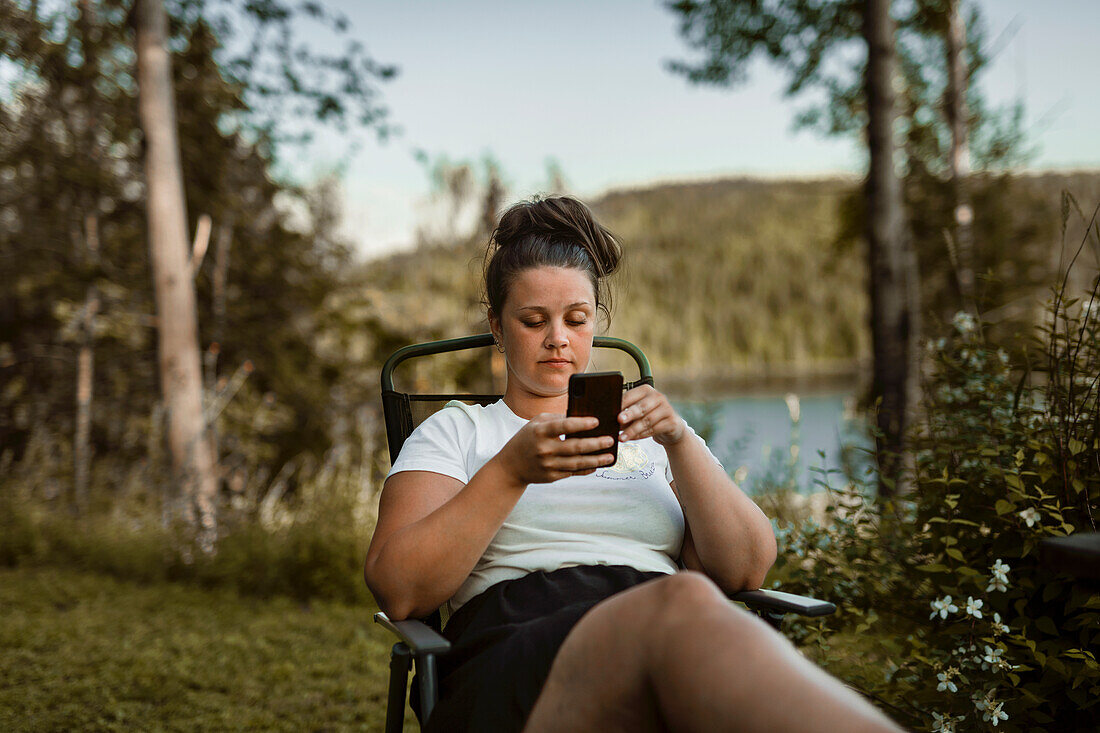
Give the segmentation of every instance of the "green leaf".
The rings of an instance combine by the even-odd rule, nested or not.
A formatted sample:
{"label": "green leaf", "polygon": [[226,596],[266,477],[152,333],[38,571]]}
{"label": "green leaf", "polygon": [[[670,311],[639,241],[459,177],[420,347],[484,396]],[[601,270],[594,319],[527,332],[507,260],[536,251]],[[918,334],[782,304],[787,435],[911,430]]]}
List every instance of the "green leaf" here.
{"label": "green leaf", "polygon": [[924,572],[934,573],[941,572],[948,572],[949,568],[943,564],[935,563],[932,564],[917,566],[917,569]]}
{"label": "green leaf", "polygon": [[962,553],[958,548],[953,547],[949,547],[944,551],[948,556],[960,562],[966,562]]}
{"label": "green leaf", "polygon": [[961,519],[958,518],[950,520],[950,523],[960,525],[978,527],[980,526],[979,523],[969,520]]}
{"label": "green leaf", "polygon": [[1001,516],[1013,511],[1017,505],[1007,500],[1001,499],[995,503],[995,510],[998,515]]}
{"label": "green leaf", "polygon": [[1034,621],[1034,625],[1041,631],[1052,636],[1058,636],[1059,632],[1053,621],[1048,617],[1044,616]]}

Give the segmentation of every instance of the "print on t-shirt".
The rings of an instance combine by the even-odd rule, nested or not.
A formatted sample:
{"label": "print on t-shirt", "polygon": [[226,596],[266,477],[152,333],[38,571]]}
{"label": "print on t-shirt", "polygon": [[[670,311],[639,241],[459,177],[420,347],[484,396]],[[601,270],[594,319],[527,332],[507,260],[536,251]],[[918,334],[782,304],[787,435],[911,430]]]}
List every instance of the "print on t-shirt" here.
{"label": "print on t-shirt", "polygon": [[636,443],[619,443],[617,462],[611,466],[597,470],[596,475],[602,478],[614,480],[632,480],[649,478],[655,472],[656,466],[646,451]]}

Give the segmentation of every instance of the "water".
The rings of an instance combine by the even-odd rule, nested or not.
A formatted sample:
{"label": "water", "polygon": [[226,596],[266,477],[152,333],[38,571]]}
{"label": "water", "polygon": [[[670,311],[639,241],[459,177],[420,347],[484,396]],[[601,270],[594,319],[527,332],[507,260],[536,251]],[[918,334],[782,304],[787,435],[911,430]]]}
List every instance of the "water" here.
{"label": "water", "polygon": [[[812,481],[820,475],[810,472],[811,466],[860,471],[866,459],[860,448],[868,448],[871,443],[862,422],[854,414],[854,395],[849,391],[832,391],[798,396],[789,405],[785,394],[763,394],[717,398],[704,402],[676,402],[675,407],[697,431],[709,435],[708,444],[727,469],[750,494],[769,486],[787,486],[805,493],[817,490]],[[792,414],[799,416],[798,423],[793,423]],[[792,455],[792,442],[798,445]],[[823,461],[818,451],[826,452]],[[841,480],[836,476],[833,486]]]}

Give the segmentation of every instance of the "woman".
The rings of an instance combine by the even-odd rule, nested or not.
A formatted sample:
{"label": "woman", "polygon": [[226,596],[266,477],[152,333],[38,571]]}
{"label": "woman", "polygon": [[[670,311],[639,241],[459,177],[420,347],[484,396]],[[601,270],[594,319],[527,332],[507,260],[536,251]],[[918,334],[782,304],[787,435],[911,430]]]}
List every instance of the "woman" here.
{"label": "woman", "polygon": [[393,619],[425,616],[444,605],[452,614],[444,631],[454,648],[439,661],[441,694],[427,727],[431,730],[806,730],[893,730],[878,711],[804,660],[765,624],[727,601],[722,592],[758,588],[774,560],[777,546],[768,519],[728,476],[706,446],[658,390],[645,385],[623,393],[619,461],[612,466],[612,438],[563,438],[596,425],[596,418],[565,418],[569,375],[588,368],[598,312],[611,312],[606,280],[617,268],[621,253],[617,240],[574,198],[559,197],[516,204],[504,214],[488,246],[484,288],[489,324],[508,366],[504,399],[488,407],[449,407],[430,417],[409,436],[383,487],[376,530],[366,559],[365,578],[380,607]]}

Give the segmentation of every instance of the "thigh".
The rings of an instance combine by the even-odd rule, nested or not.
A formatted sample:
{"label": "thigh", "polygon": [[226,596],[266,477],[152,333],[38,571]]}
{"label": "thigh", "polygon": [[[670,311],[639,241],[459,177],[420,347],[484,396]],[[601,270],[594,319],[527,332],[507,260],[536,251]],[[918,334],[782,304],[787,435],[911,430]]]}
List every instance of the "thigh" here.
{"label": "thigh", "polygon": [[598,604],[581,619],[568,635],[554,660],[550,673],[528,721],[526,731],[560,730],[609,732],[618,730],[641,731],[665,731],[667,727],[659,712],[650,662],[658,654],[655,645],[672,606],[690,607],[700,602],[708,603],[710,593],[717,602],[725,602],[713,584],[698,573],[679,573],[673,576],[656,579],[622,592]]}
{"label": "thigh", "polygon": [[553,661],[575,624],[600,602],[652,578],[667,577],[660,573],[646,573],[622,566],[574,566],[548,572],[540,571],[495,585],[457,611],[443,633],[453,644],[451,651],[439,658],[440,698],[425,730],[451,731],[455,730],[520,731],[530,713],[550,672]]}

